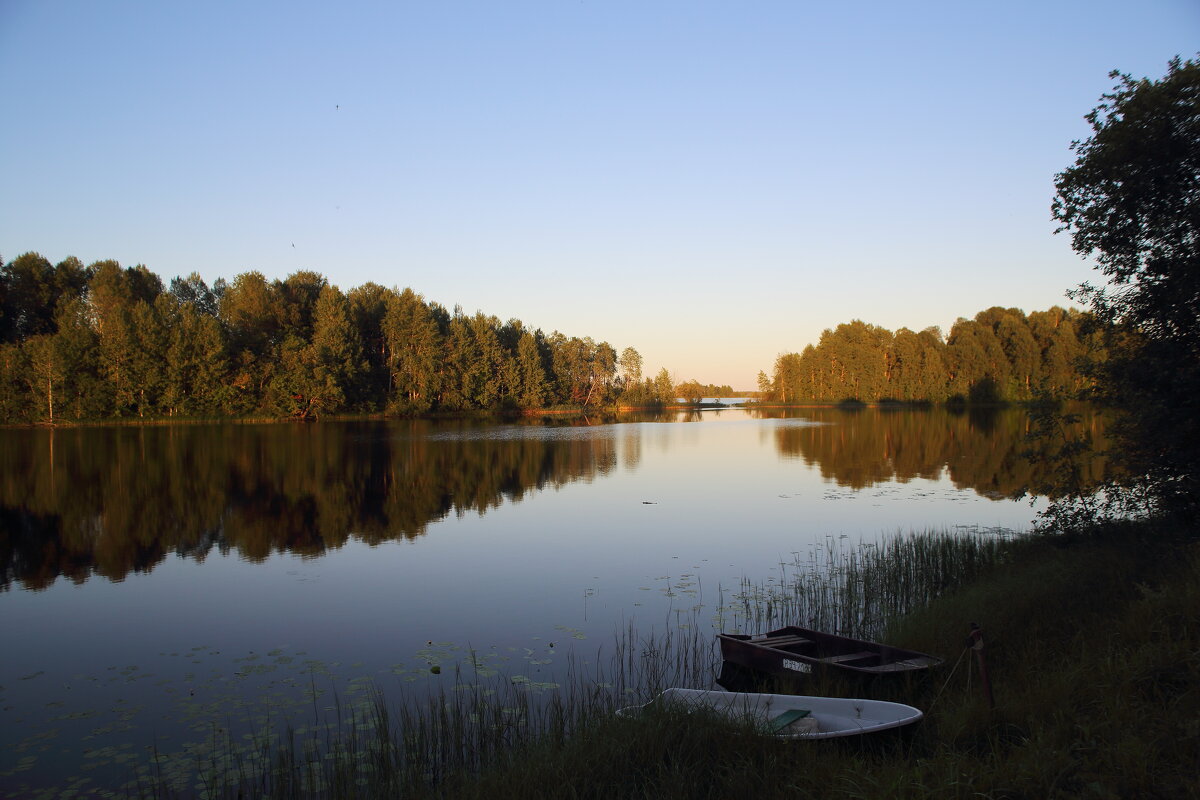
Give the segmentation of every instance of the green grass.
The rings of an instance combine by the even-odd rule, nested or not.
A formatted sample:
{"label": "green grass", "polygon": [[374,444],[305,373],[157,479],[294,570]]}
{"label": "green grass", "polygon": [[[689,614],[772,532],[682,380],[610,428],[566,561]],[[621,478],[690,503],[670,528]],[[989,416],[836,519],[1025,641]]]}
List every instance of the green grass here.
{"label": "green grass", "polygon": [[[984,570],[967,585],[897,620],[886,634],[890,641],[952,656],[943,671],[930,683],[911,687],[913,704],[929,709],[925,722],[905,736],[800,744],[733,735],[718,724],[691,726],[684,720],[654,720],[638,726],[616,718],[599,722],[587,735],[526,749],[478,777],[466,776],[430,796],[473,798],[498,796],[676,798],[752,796],[763,797],[1125,797],[1174,798],[1200,795],[1200,546],[1151,527],[1129,525],[1069,539],[1040,537],[1005,545],[1008,562]],[[995,690],[997,709],[989,710],[964,641],[971,621],[979,622],[985,633],[985,655]]]}
{"label": "green grass", "polygon": [[[807,743],[774,741],[716,719],[659,711],[630,718],[613,714],[618,706],[644,702],[666,685],[709,686],[716,668],[712,639],[694,626],[650,637],[630,628],[597,663],[575,665],[561,685],[536,691],[516,678],[481,680],[460,665],[452,691],[414,702],[375,694],[364,703],[339,708],[335,719],[281,736],[265,732],[248,746],[214,743],[187,775],[150,775],[127,793],[138,797],[719,798],[729,797],[946,798],[1200,798],[1200,544],[1191,531],[1165,530],[1143,523],[1105,527],[1086,535],[1021,537],[919,535],[844,551],[832,547],[797,561],[775,585],[745,585],[720,611],[746,628],[785,621],[878,636],[889,642],[945,656],[946,664],[925,680],[848,685],[829,681],[809,693],[886,695],[926,710],[925,721],[900,733]],[[989,709],[966,637],[970,622],[980,623],[997,705]]]}
{"label": "green grass", "polygon": [[780,565],[780,579],[775,585],[744,580],[732,603],[722,604],[722,623],[729,630],[763,631],[789,623],[860,638],[874,639],[884,635],[887,623],[920,608],[1010,557],[1009,533],[986,531],[972,535],[934,532],[890,538],[880,543],[867,543],[848,548],[832,538],[806,554],[796,554],[792,562]]}

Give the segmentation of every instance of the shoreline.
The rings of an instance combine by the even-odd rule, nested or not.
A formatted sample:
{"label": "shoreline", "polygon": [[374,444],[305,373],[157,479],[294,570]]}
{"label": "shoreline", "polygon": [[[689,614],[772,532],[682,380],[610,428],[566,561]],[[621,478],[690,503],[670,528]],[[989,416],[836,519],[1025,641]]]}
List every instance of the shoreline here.
{"label": "shoreline", "polygon": [[831,401],[781,402],[746,399],[736,404],[712,403],[639,406],[616,405],[591,409],[575,408],[452,411],[415,414],[390,414],[386,412],[369,412],[329,415],[307,418],[285,416],[257,415],[211,417],[176,417],[116,418],[96,420],[61,420],[53,422],[0,422],[0,429],[67,429],[89,427],[151,427],[181,425],[227,424],[242,425],[277,424],[319,424],[323,422],[475,419],[502,422],[525,418],[612,415],[639,413],[677,412],[737,409],[829,409],[855,411],[870,409],[885,410],[945,410],[956,412],[976,410],[1032,409],[1060,406],[1064,403],[1085,401],[1056,400],[1049,402],[1011,402],[963,404],[950,402],[907,401],[835,402]]}

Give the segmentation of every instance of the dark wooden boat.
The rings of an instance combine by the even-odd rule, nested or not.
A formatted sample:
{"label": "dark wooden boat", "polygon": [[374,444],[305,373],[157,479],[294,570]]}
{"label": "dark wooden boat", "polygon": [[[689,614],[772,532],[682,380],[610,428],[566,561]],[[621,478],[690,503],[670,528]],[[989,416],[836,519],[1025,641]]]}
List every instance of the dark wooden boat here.
{"label": "dark wooden boat", "polygon": [[764,674],[797,676],[812,673],[820,668],[867,676],[894,673],[906,673],[925,669],[941,664],[942,659],[924,653],[793,626],[789,626],[760,635],[718,634],[723,659]]}

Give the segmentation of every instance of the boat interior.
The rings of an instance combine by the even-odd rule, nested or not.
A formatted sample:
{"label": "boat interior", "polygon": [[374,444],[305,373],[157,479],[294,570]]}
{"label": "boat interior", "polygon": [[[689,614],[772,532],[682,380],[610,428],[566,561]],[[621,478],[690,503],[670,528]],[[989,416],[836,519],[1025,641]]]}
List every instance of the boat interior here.
{"label": "boat interior", "polygon": [[752,643],[804,657],[811,660],[832,664],[844,664],[858,666],[877,664],[881,661],[881,653],[876,650],[864,650],[846,649],[845,645],[854,643],[833,638],[823,641],[789,633],[775,635],[768,635],[758,638],[751,639]]}

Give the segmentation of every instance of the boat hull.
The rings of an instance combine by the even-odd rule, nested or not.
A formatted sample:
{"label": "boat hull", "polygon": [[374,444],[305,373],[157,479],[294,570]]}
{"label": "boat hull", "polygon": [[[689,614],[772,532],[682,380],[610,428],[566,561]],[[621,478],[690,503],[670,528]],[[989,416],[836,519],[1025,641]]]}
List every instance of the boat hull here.
{"label": "boat hull", "polygon": [[718,634],[723,660],[764,674],[799,677],[821,670],[868,676],[917,672],[942,664],[942,659],[924,653],[867,641],[834,635],[795,626],[789,626],[760,635]]}
{"label": "boat hull", "polygon": [[[779,694],[742,693],[673,688],[663,691],[652,703],[623,709],[618,713],[628,716],[655,706],[716,713],[737,721],[750,721],[767,735],[787,740],[814,740],[853,736],[884,731],[910,725],[922,719],[923,711],[904,704],[876,700]],[[793,716],[799,717],[795,722],[787,723]]]}

